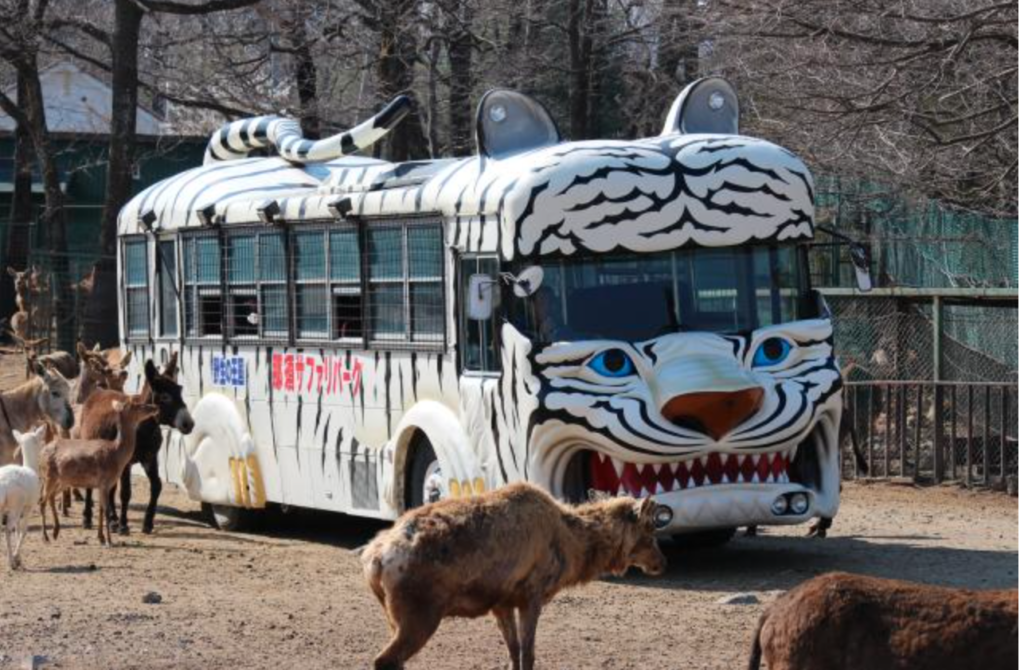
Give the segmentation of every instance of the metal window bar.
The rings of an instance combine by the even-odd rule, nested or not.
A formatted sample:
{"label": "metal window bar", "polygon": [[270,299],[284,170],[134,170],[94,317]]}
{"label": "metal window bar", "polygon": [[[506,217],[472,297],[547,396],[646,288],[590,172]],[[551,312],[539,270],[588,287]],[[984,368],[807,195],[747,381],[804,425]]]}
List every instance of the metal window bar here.
{"label": "metal window bar", "polygon": [[289,334],[287,269],[284,232],[276,229],[245,228],[227,231],[222,249],[222,260],[225,270],[224,274],[226,303],[223,308],[227,339],[249,343],[260,342],[287,342]]}
{"label": "metal window bar", "polygon": [[293,308],[297,340],[310,341],[326,341],[330,339],[329,290],[328,272],[329,252],[327,241],[327,229],[322,226],[310,227],[304,226],[290,231],[292,239],[294,298]]}
{"label": "metal window bar", "polygon": [[363,276],[358,228],[352,224],[333,225],[327,232],[328,275],[330,284],[330,325],[331,339],[338,342],[356,344],[363,344],[364,332],[363,299],[362,280]]}
{"label": "metal window bar", "polygon": [[366,258],[365,327],[367,338],[373,345],[434,348],[443,347],[445,328],[445,302],[443,229],[438,221],[409,219],[368,222],[364,231],[366,243],[363,252]]}
{"label": "metal window bar", "polygon": [[213,339],[220,340],[223,334],[223,310],[221,246],[218,235],[209,233],[190,233],[181,237],[184,254],[185,317],[187,338],[207,341]]}
{"label": "metal window bar", "polygon": [[168,238],[164,237],[156,240],[156,254],[158,289],[160,303],[158,316],[159,320],[158,331],[161,338],[174,338],[179,336],[181,300],[179,284],[178,242],[176,238]]}
{"label": "metal window bar", "polygon": [[149,274],[148,239],[144,236],[123,237],[122,256],[124,265],[125,303],[125,332],[129,340],[137,340],[149,338],[150,332]]}

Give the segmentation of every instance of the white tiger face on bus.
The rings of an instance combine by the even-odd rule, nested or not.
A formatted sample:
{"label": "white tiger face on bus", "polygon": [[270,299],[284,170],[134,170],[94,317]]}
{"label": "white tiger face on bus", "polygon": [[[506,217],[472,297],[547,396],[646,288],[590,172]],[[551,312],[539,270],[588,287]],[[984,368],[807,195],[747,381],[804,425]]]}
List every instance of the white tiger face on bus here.
{"label": "white tiger face on bus", "polygon": [[[700,333],[673,333],[642,342],[598,340],[553,343],[533,351],[530,341],[509,324],[504,328],[505,371],[497,390],[495,432],[504,469],[518,463],[522,475],[569,499],[593,491],[632,496],[683,494],[714,486],[750,486],[798,483],[818,491],[824,505],[838,493],[837,436],[841,378],[832,350],[832,325],[824,318],[764,327],[747,336]],[[527,453],[508,453],[524,446]]]}

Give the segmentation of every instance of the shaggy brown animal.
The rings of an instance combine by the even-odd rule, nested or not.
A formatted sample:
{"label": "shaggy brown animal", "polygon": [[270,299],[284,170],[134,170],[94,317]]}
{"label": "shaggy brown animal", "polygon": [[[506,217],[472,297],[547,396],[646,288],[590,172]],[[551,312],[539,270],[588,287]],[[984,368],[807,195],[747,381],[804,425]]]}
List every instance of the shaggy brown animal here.
{"label": "shaggy brown animal", "polygon": [[71,388],[69,382],[58,372],[37,365],[34,377],[11,390],[0,392],[0,466],[15,462],[17,443],[11,431],[16,430],[25,433],[33,429],[42,422],[51,421],[58,427],[70,430],[74,423],[74,415],[71,405]]}
{"label": "shaggy brown animal", "polygon": [[[107,520],[106,507],[109,496],[135,451],[137,426],[141,423],[158,415],[161,409],[157,406],[146,403],[137,395],[126,402],[114,402],[114,409],[118,418],[118,435],[115,441],[98,439],[86,440],[58,439],[46,445],[41,452],[39,473],[42,484],[40,503],[43,537],[48,542],[45,507],[49,501],[54,521],[54,540],[59,536],[60,524],[55,502],[56,495],[67,487],[96,488],[100,499],[100,519],[97,525],[100,544],[105,544],[104,524]],[[108,545],[113,544],[108,525],[106,539]]]}
{"label": "shaggy brown animal", "polygon": [[[144,516],[143,532],[149,533],[153,531],[156,506],[162,487],[158,466],[158,453],[163,443],[162,425],[172,427],[187,436],[195,425],[182,396],[182,387],[176,382],[178,353],[173,352],[161,373],[150,359],[144,363],[145,382],[139,396],[160,407],[160,414],[151,420],[143,422],[138,426],[135,453],[121,477],[121,511],[120,522],[114,521],[121,534],[128,534],[127,512],[131,494],[130,466],[135,463],[142,464],[150,483],[150,499]],[[90,397],[83,410],[79,435],[87,439],[114,439],[117,433],[117,415],[112,409],[113,401],[124,401],[127,397],[124,393],[111,390],[99,390]],[[85,507],[83,511],[83,525],[90,528],[92,516],[92,493],[87,491]],[[114,514],[115,506],[112,500],[108,505],[109,513]]]}
{"label": "shaggy brown animal", "polygon": [[393,638],[375,660],[375,669],[399,668],[425,645],[445,617],[478,617],[493,612],[508,649],[513,668],[533,669],[535,632],[541,609],[561,590],[609,574],[622,575],[633,565],[650,574],[660,574],[667,564],[654,536],[654,501],[618,498],[572,507],[561,504],[536,486],[520,483],[478,496],[446,500],[412,510],[400,517],[391,529],[381,532],[361,553],[365,578],[383,607]]}
{"label": "shaggy brown animal", "polygon": [[948,588],[842,573],[829,573],[810,580],[789,591],[768,607],[758,625],[748,669],[760,669],[762,652],[769,670],[800,670],[816,668],[841,668],[849,670],[988,668],[1016,668],[1017,651],[1018,594],[1016,589],[983,591]]}

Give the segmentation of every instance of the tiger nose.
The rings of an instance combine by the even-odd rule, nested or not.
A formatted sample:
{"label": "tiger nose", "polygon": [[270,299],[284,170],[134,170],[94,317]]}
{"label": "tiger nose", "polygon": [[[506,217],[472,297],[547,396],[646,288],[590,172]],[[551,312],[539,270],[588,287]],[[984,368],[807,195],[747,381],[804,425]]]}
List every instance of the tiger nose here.
{"label": "tiger nose", "polygon": [[765,393],[761,387],[752,387],[743,390],[724,392],[695,392],[678,395],[670,399],[661,409],[663,416],[674,424],[699,430],[717,440],[750,417],[760,408]]}

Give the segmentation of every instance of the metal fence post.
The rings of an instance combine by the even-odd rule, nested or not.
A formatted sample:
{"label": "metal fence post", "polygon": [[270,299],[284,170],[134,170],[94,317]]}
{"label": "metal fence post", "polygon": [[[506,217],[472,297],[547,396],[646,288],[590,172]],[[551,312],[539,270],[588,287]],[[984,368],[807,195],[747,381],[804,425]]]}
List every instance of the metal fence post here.
{"label": "metal fence post", "polygon": [[942,301],[941,296],[935,295],[932,302],[933,312],[933,378],[935,382],[935,410],[933,422],[933,458],[936,482],[941,482],[944,477],[944,447],[942,443],[943,435],[942,425],[944,421],[943,389],[941,383],[943,378],[942,369],[943,354],[942,341],[943,328]]}

